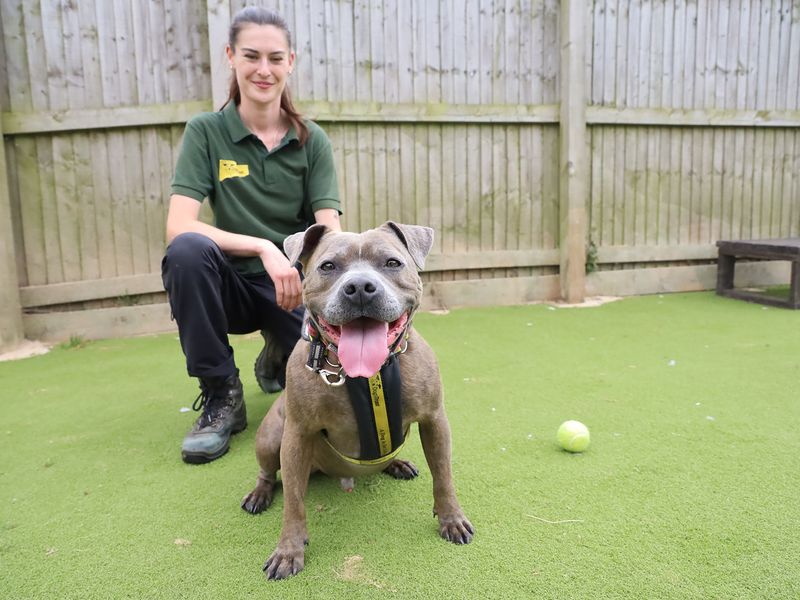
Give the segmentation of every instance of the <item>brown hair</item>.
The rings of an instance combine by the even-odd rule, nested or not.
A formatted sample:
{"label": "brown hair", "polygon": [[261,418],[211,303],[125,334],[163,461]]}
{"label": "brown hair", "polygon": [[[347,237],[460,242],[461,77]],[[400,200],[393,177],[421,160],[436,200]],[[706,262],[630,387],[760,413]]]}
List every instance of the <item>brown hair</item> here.
{"label": "brown hair", "polygon": [[[231,49],[235,49],[238,36],[241,30],[248,24],[263,25],[271,25],[280,29],[285,33],[290,51],[292,47],[291,34],[285,20],[278,14],[262,7],[255,6],[245,8],[236,13],[231,23],[229,31],[229,44]],[[284,88],[281,96],[280,107],[287,115],[296,132],[301,146],[307,141],[309,133],[302,116],[293,105],[288,84]],[[219,109],[221,110],[232,101],[237,105],[241,102],[241,95],[235,73],[232,72],[228,98]]]}

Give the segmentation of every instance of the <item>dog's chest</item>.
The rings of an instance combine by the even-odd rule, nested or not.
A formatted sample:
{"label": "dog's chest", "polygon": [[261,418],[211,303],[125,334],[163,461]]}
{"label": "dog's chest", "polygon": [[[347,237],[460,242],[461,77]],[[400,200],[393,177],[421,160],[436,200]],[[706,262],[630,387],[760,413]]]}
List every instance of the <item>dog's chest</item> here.
{"label": "dog's chest", "polygon": [[[354,399],[345,385],[337,389],[337,394],[329,396],[322,411],[325,415],[324,430],[332,440],[336,439],[358,450],[359,446],[359,428],[364,428],[367,420],[364,416],[365,412],[375,418],[371,409],[369,395]],[[399,402],[398,427],[405,431],[416,419],[416,414],[412,409],[415,402],[406,402],[401,388]],[[393,398],[385,401],[392,404],[399,400]],[[390,407],[387,413],[391,411],[395,407]],[[359,419],[359,411],[361,411],[361,415]]]}
{"label": "dog's chest", "polygon": [[395,368],[393,377],[388,375],[386,368],[380,376],[368,379],[348,379],[347,384],[341,387],[329,410],[325,411],[329,417],[323,429],[323,433],[336,449],[350,457],[361,460],[376,460],[387,456],[404,443],[405,435],[414,416],[405,406],[403,390],[399,377],[399,371]]}

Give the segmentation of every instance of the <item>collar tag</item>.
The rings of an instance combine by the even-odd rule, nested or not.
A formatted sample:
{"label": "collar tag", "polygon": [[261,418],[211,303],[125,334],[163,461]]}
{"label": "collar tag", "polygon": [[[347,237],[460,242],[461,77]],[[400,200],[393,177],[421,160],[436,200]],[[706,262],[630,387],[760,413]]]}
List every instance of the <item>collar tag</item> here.
{"label": "collar tag", "polygon": [[311,340],[309,355],[306,365],[310,370],[317,372],[322,368],[326,349],[324,344],[317,338]]}

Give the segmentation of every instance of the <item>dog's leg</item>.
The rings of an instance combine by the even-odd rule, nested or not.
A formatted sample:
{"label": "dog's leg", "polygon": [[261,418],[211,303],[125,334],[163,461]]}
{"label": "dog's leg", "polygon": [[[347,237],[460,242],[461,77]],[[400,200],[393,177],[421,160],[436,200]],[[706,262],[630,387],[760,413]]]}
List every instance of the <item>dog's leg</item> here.
{"label": "dog's leg", "polygon": [[292,422],[288,421],[285,426],[281,449],[282,476],[284,496],[283,524],[280,539],[275,550],[265,563],[263,570],[269,579],[284,579],[301,571],[304,566],[304,545],[308,544],[304,500],[310,474],[312,461],[312,444],[309,437],[305,434]]}
{"label": "dog's leg", "polygon": [[454,543],[465,544],[471,542],[475,529],[465,516],[457,500],[452,479],[450,428],[442,405],[430,418],[419,422],[419,430],[423,448],[433,479],[434,513],[438,518],[440,526],[439,530],[441,537]]}
{"label": "dog's leg", "polygon": [[284,426],[284,397],[282,394],[269,410],[256,435],[256,453],[260,468],[255,488],[242,499],[241,506],[244,510],[252,514],[257,514],[269,507],[272,502],[276,483],[276,474],[280,467],[280,449]]}

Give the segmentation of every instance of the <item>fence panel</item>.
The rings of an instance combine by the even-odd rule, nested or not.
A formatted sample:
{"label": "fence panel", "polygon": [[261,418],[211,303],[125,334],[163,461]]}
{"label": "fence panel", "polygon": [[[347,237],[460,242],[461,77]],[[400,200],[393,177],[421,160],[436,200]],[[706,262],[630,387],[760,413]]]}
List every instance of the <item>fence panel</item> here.
{"label": "fence panel", "polygon": [[[799,200],[800,180],[797,111],[800,107],[800,3],[775,0],[739,3],[684,1],[669,2],[595,0],[593,7],[591,58],[591,105],[594,110],[612,109],[631,118],[590,127],[592,171],[589,203],[589,237],[598,247],[708,245],[707,264],[714,255],[713,244],[718,239],[774,238],[800,235]],[[765,115],[765,126],[774,110],[791,113],[791,127],[757,127],[757,115]],[[706,126],[747,114],[753,117],[736,127]],[[682,112],[689,117],[682,127],[655,126]]]}
{"label": "fence panel", "polygon": [[[438,230],[428,278],[431,306],[557,298],[562,226],[566,217],[560,183],[568,170],[560,159],[561,15],[568,3],[555,0],[269,0],[262,3],[286,16],[299,59],[290,85],[302,110],[322,124],[333,142],[348,229],[366,229],[389,219],[429,224]],[[228,86],[224,47],[229,17],[245,4],[244,0],[46,1],[1,0],[0,92],[8,206],[26,334],[37,337],[96,331],[105,322],[118,333],[134,332],[133,319],[155,329],[166,324],[159,272],[170,179],[185,120],[199,111],[215,108]],[[800,9],[798,1],[595,0],[585,4],[585,69],[588,169],[585,176],[586,242],[597,246],[596,272],[587,277],[591,293],[632,293],[712,287],[716,239],[796,236],[800,234]],[[783,277],[781,270],[753,268],[753,282]]]}

